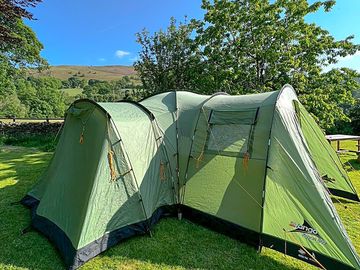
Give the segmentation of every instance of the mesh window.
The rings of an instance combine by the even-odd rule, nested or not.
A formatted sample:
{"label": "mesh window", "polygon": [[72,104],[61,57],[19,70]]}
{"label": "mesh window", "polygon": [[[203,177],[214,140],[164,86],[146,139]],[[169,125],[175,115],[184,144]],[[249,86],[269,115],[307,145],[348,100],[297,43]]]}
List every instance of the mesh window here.
{"label": "mesh window", "polygon": [[251,132],[251,125],[231,124],[226,125],[211,125],[208,136],[207,150],[214,151],[221,154],[231,153],[236,155],[241,154],[248,152],[248,144],[249,136]]}

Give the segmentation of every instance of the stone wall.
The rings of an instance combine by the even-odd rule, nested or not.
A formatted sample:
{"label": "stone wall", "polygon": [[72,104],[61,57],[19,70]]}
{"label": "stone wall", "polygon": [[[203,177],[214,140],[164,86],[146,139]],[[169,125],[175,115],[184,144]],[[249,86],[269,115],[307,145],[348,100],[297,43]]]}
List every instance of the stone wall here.
{"label": "stone wall", "polygon": [[27,123],[23,122],[13,123],[6,123],[0,122],[0,137],[1,135],[10,136],[14,136],[37,135],[56,135],[61,127],[63,123],[64,122],[49,122],[51,123],[43,122],[33,122]]}

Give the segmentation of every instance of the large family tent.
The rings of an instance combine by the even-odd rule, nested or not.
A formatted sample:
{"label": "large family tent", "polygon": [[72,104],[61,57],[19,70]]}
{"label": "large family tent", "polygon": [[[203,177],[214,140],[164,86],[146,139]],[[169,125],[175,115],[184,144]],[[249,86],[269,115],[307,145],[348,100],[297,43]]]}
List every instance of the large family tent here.
{"label": "large family tent", "polygon": [[240,240],[258,249],[268,247],[325,269],[360,269],[360,262],[330,198],[331,190],[354,199],[358,198],[336,155],[324,139],[320,129],[300,104],[291,86],[285,86],[281,91],[241,96],[232,96],[222,93],[206,96],[185,92],[174,92],[162,93],[139,102],[96,103],[89,100],[78,100],[69,107],[56,151],[48,168],[34,188],[21,201],[32,209],[32,226],[53,241],[63,256],[66,264],[71,269],[75,269],[87,261],[120,241],[133,235],[149,233],[154,224],[162,217],[171,215],[186,218]]}

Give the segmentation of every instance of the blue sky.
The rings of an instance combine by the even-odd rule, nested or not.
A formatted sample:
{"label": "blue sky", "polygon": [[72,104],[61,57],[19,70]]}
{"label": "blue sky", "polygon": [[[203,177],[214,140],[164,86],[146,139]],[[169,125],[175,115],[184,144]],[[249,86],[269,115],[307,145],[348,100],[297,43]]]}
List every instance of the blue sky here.
{"label": "blue sky", "polygon": [[[136,41],[135,33],[145,28],[152,32],[167,27],[171,15],[181,21],[186,14],[189,18],[202,18],[201,0],[133,0],[129,1],[123,0],[45,0],[32,10],[37,20],[26,23],[33,29],[44,46],[42,54],[51,65],[131,65],[140,49]],[[308,16],[307,20],[318,24],[329,31],[338,40],[354,33],[356,43],[360,43],[360,0],[338,0],[336,5],[330,13],[321,12]],[[360,70],[360,52],[354,56],[339,60],[337,67],[344,66]]]}

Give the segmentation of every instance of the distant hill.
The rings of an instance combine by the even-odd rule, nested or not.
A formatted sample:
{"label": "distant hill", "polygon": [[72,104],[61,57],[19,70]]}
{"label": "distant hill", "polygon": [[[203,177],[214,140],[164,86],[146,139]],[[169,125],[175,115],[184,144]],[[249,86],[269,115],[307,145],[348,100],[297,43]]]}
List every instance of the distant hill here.
{"label": "distant hill", "polygon": [[40,72],[36,70],[31,71],[30,74],[35,77],[48,76],[54,77],[63,80],[67,79],[74,76],[83,79],[94,79],[110,81],[111,80],[116,80],[124,76],[137,77],[136,72],[132,66],[122,66],[118,65],[110,66],[79,66],[62,65],[58,66],[52,66],[47,70]]}

